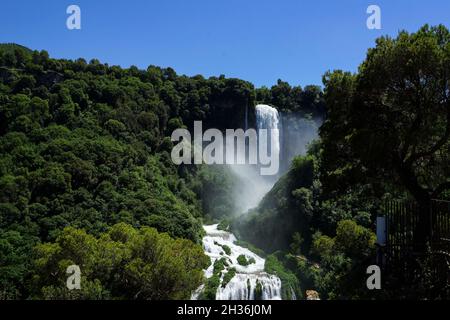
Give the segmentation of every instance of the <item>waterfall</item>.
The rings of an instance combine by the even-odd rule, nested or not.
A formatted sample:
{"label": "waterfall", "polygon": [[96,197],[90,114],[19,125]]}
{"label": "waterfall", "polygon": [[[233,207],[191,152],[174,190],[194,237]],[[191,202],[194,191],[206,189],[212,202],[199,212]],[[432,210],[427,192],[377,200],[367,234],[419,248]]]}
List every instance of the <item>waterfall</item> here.
{"label": "waterfall", "polygon": [[[239,213],[246,212],[250,209],[256,207],[264,196],[273,186],[278,176],[264,176],[260,174],[259,165],[230,165],[230,168],[235,175],[239,186],[234,195],[240,211]],[[268,144],[271,154],[275,154],[274,158],[280,159],[281,154],[280,149],[281,145],[280,140],[280,133],[281,125],[280,116],[277,110],[271,106],[260,104],[255,107],[256,125],[256,130],[264,129],[268,129]],[[248,122],[248,114],[246,108],[244,123],[247,130]]]}
{"label": "waterfall", "polygon": [[256,106],[256,122],[257,130],[264,129],[270,130],[269,133],[269,143],[271,154],[275,154],[278,159],[280,159],[280,154],[281,146],[280,139],[281,125],[281,121],[280,116],[278,110],[268,105],[260,104]]}
{"label": "waterfall", "polygon": [[278,277],[271,275],[267,275],[263,276],[259,274],[239,274],[238,272],[226,286],[225,288],[219,287],[216,297],[216,300],[255,300],[255,294],[258,283],[261,283],[262,290],[260,299],[265,300],[281,300],[281,281]]}
{"label": "waterfall", "polygon": [[[236,244],[236,238],[232,233],[217,229],[217,224],[204,227],[206,234],[202,241],[205,254],[211,258],[211,264],[205,271],[205,277],[210,278],[219,274],[220,282],[215,295],[216,300],[253,300],[257,299],[270,300],[281,300],[281,281],[277,276],[269,274],[264,271],[265,260],[251,251]],[[317,129],[314,122],[295,115],[284,115],[282,120],[280,113],[274,108],[268,105],[260,104],[255,107],[256,127],[258,133],[263,129],[268,129],[268,145],[271,155],[286,163],[277,176],[263,176],[259,174],[258,165],[229,165],[238,182],[236,190],[235,199],[241,213],[245,213],[250,209],[256,207],[264,196],[273,186],[279,176],[286,171],[294,155],[305,154],[307,144],[317,137]],[[213,270],[215,261],[224,261],[224,269],[219,272]],[[192,299],[197,299],[201,296],[204,284],[192,294]],[[239,256],[243,256],[252,263],[244,266],[237,261]],[[246,107],[244,124],[246,130],[248,125],[248,111]],[[292,299],[296,299],[295,291],[291,288]],[[230,278],[229,271],[235,269],[235,274]],[[236,213],[230,212],[230,216]],[[224,279],[229,282],[224,283]]]}
{"label": "waterfall", "polygon": [[[209,256],[211,260],[211,264],[205,272],[206,279],[213,276],[214,262],[219,259],[225,259],[227,262],[225,268],[221,271],[220,280],[220,284],[216,293],[216,300],[254,300],[257,298],[264,300],[281,300],[281,280],[276,276],[264,272],[265,259],[247,249],[237,245],[235,236],[229,232],[217,229],[217,224],[204,227],[207,235],[202,239],[205,254]],[[234,268],[236,273],[224,287],[222,281],[229,270]],[[252,262],[246,266],[239,264],[238,259],[241,256]],[[192,299],[196,299],[201,296],[201,290],[205,287],[200,287],[197,291],[193,293]],[[223,248],[228,246],[229,250]]]}

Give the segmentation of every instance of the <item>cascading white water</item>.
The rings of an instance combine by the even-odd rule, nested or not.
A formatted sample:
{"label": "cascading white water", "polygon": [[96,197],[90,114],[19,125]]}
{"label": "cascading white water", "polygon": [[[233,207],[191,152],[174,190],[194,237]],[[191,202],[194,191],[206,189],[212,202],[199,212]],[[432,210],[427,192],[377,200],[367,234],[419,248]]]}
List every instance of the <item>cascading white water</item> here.
{"label": "cascading white water", "polygon": [[257,130],[264,129],[269,130],[270,137],[269,142],[271,153],[275,155],[279,160],[280,154],[280,147],[281,145],[280,140],[281,124],[280,115],[276,109],[268,105],[263,104],[259,104],[255,107],[256,113],[256,122]]}
{"label": "cascading white water", "polygon": [[[281,280],[276,276],[268,274],[264,271],[265,260],[249,250],[235,244],[236,239],[233,234],[228,232],[217,229],[217,224],[204,227],[206,235],[203,239],[203,245],[205,252],[211,259],[211,264],[205,272],[207,278],[213,276],[214,261],[225,257],[227,265],[221,273],[221,284],[218,288],[216,294],[216,300],[255,300],[257,293],[258,285],[260,289],[260,298],[263,300],[281,300]],[[226,285],[222,287],[222,282],[224,275],[232,268],[236,269],[236,273]],[[245,266],[239,264],[238,257],[242,255],[247,259],[253,262]],[[203,288],[199,288],[193,295],[192,299],[197,299]],[[230,250],[228,253],[223,249],[226,245]]]}

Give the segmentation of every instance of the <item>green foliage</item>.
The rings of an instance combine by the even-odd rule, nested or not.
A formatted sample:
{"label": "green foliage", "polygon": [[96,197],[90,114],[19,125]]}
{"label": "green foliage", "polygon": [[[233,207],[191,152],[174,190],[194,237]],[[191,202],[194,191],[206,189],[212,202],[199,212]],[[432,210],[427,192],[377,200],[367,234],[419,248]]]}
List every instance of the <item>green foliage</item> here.
{"label": "green foliage", "polygon": [[311,250],[312,254],[319,258],[322,257],[328,257],[332,255],[334,251],[333,251],[335,244],[335,239],[325,235],[323,235],[319,232],[316,232],[313,237],[313,242]]}
{"label": "green foliage", "polygon": [[229,255],[231,254],[231,250],[229,246],[225,245],[221,245],[222,249],[224,250],[225,254]]}
{"label": "green foliage", "polygon": [[31,54],[32,52],[31,50],[24,46],[18,45],[20,44],[10,43],[1,43],[0,46],[0,50],[4,53],[14,53],[15,50],[18,50],[23,52],[23,54],[28,55],[26,54]]}
{"label": "green foliage", "polygon": [[33,243],[34,239],[28,239],[16,231],[0,231],[0,288],[2,289],[0,292],[0,299],[18,299],[22,296],[16,283],[24,283],[26,278],[27,273],[29,266],[29,254],[32,248],[30,243]]}
{"label": "green foliage", "polygon": [[221,285],[224,289],[226,286],[231,280],[235,275],[236,274],[236,270],[235,268],[231,268],[224,274]]}
{"label": "green foliage", "polygon": [[293,234],[297,232],[304,237],[306,246],[310,241],[309,226],[312,219],[314,210],[312,205],[316,186],[314,183],[314,179],[317,172],[317,159],[312,155],[305,155],[307,156],[295,158],[289,171],[279,180],[268,194],[264,197],[259,206],[248,214],[242,216],[232,223],[233,231],[236,231],[240,238],[253,244],[268,252],[272,252],[276,250],[287,250],[290,246]]}
{"label": "green foliage", "polygon": [[[364,198],[365,189],[361,188],[354,192],[339,196],[331,197],[324,195],[320,178],[321,149],[313,144],[307,156],[294,159],[290,171],[278,181],[274,187],[266,196],[255,211],[248,216],[233,222],[233,226],[241,237],[269,251],[279,249],[292,252],[288,255],[277,254],[287,269],[301,281],[302,287],[319,291],[322,298],[354,298],[369,297],[364,286],[365,265],[373,264],[375,235],[368,227],[372,227],[370,212],[376,212],[376,204],[372,203],[370,198]],[[269,267],[273,261],[269,259],[266,263]]]}
{"label": "green foliage", "polygon": [[219,288],[220,284],[220,274],[213,274],[213,276],[212,276],[206,280],[205,286],[202,291],[199,298],[202,300],[215,300],[216,296],[217,289]]}
{"label": "green foliage", "polygon": [[299,86],[291,87],[288,83],[281,80],[278,80],[276,85],[272,86],[270,89],[263,87],[256,90],[256,98],[259,103],[263,103],[271,105],[278,106],[282,112],[286,113],[290,113],[290,112],[298,114],[304,117],[308,116],[312,118],[322,118],[325,112],[325,107],[322,90],[319,86],[309,85],[302,88]]}
{"label": "green foliage", "polygon": [[280,278],[282,286],[281,287],[281,295],[283,299],[290,300],[294,298],[292,294],[294,293],[297,299],[301,299],[302,293],[299,282],[295,274],[288,270],[283,264],[277,257],[282,255],[281,252],[277,252],[277,253],[266,256],[265,266],[264,268],[267,273],[276,275]]}
{"label": "green foliage", "polygon": [[[230,255],[231,253],[231,248],[229,246],[225,245],[223,245],[215,241],[214,240],[214,244],[221,247],[224,251],[224,252],[226,255]],[[222,255],[223,253],[221,252],[220,254]]]}
{"label": "green foliage", "polygon": [[225,271],[222,281],[222,285],[224,288],[231,279],[235,274],[234,268],[230,268],[227,272],[226,267],[228,267],[228,258],[223,257],[214,261],[213,268],[213,275],[207,279],[204,287],[199,297],[200,299],[207,300],[215,300],[217,290],[221,284],[222,275]]}
{"label": "green foliage", "polygon": [[230,223],[229,220],[225,219],[224,219],[218,224],[217,228],[218,230],[229,231],[230,227]]}
{"label": "green foliage", "polygon": [[311,264],[307,265],[303,261],[299,262],[297,267],[305,273],[309,279],[305,280],[319,290],[321,297],[334,298],[350,298],[354,299],[371,297],[364,286],[364,279],[363,275],[368,262],[375,253],[375,234],[370,230],[359,225],[354,220],[343,220],[338,223],[336,231],[336,236],[332,238],[317,232],[312,239],[314,239],[311,251],[313,257],[318,259],[320,267],[316,268],[319,265]]}
{"label": "green foliage", "polygon": [[[105,298],[134,299],[187,299],[196,288],[203,282],[203,269],[209,265],[209,258],[203,254],[202,247],[184,239],[174,239],[164,233],[158,233],[155,229],[146,227],[135,229],[129,225],[121,223],[111,227],[108,232],[95,237],[82,230],[69,227],[65,228],[54,243],[44,243],[37,246],[35,252],[34,265],[35,271],[32,281],[32,290],[34,298],[55,299],[101,299]],[[69,291],[65,286],[66,276],[66,268],[73,264],[79,265],[82,273],[82,290]]]}
{"label": "green foliage", "polygon": [[347,255],[353,257],[357,257],[358,255],[362,257],[369,255],[374,250],[375,246],[376,237],[374,233],[364,227],[357,225],[356,221],[348,220],[339,221],[336,231],[335,244],[337,249],[341,251]]}
{"label": "green foliage", "polygon": [[262,300],[263,292],[263,288],[261,283],[257,280],[255,288],[254,296],[255,300]]}
{"label": "green foliage", "polygon": [[[199,166],[173,166],[170,157],[172,143],[169,138],[173,130],[181,127],[192,129],[194,120],[202,120],[205,128],[244,128],[245,114],[249,115],[249,125],[254,127],[254,108],[257,91],[251,83],[237,79],[228,79],[223,76],[206,79],[201,76],[190,77],[177,75],[173,69],[150,66],[144,71],[133,67],[126,69],[101,63],[96,59],[59,60],[50,58],[46,51],[33,51],[16,44],[0,44],[0,234],[9,236],[5,243],[5,266],[14,272],[5,271],[0,287],[3,296],[27,298],[28,290],[22,285],[26,265],[30,264],[30,257],[22,255],[20,247],[29,248],[42,241],[55,241],[67,226],[83,229],[97,237],[117,222],[125,222],[137,227],[150,226],[173,237],[182,237],[198,242],[203,234],[201,219],[210,220],[220,219],[238,211],[233,199],[235,185],[228,169],[221,167]],[[302,91],[300,99],[289,98],[300,90],[284,91],[281,95],[277,85],[268,94],[276,101],[291,99],[292,103],[286,108],[314,112],[314,101],[322,100],[320,90],[312,88]],[[108,297],[107,293],[94,280],[79,297]],[[64,296],[59,290],[47,289],[47,297]],[[19,241],[11,241],[10,234],[16,234]]]}
{"label": "green foliage", "polygon": [[297,233],[294,233],[292,238],[292,242],[290,246],[291,252],[295,254],[300,254],[301,252],[301,247],[304,241],[300,233],[296,232]]}
{"label": "green foliage", "polygon": [[234,197],[237,184],[230,170],[227,166],[219,165],[204,165],[197,171],[195,183],[193,189],[202,201],[202,209],[206,218],[212,221],[220,219],[219,227],[226,227],[226,218],[238,212],[238,208]]}
{"label": "green foliage", "polygon": [[213,274],[220,273],[223,271],[228,264],[226,260],[226,258],[222,257],[224,258],[218,259],[214,262],[213,269]]}
{"label": "green foliage", "polygon": [[244,255],[242,254],[237,257],[237,261],[240,265],[245,266],[247,266],[251,264],[256,262],[254,258],[252,257],[249,258],[249,259]]}
{"label": "green foliage", "polygon": [[[431,27],[426,25],[415,33],[400,32],[396,38],[384,37],[377,39],[376,47],[369,50],[366,58],[355,75],[338,71],[326,74],[324,78],[325,96],[329,110],[329,117],[322,128],[320,134],[324,143],[323,180],[329,190],[344,192],[358,184],[363,183],[372,185],[373,193],[379,197],[393,189],[399,194],[406,192],[425,208],[431,199],[443,196],[450,186],[448,153],[450,137],[450,110],[448,106],[448,71],[450,58],[450,32],[442,25]],[[420,224],[427,228],[425,219]]]}

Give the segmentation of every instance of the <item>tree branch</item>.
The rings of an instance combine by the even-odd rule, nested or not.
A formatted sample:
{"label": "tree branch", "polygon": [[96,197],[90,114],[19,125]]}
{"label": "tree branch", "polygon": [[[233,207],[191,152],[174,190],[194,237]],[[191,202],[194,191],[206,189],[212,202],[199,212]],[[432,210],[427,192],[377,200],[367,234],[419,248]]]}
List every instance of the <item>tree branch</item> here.
{"label": "tree branch", "polygon": [[415,132],[418,130],[423,118],[421,113],[418,113],[413,122],[407,134],[405,143],[400,153],[400,154],[402,161],[405,159],[409,149],[412,143],[414,131]]}
{"label": "tree branch", "polygon": [[447,109],[447,118],[446,129],[444,134],[433,147],[426,151],[417,153],[410,156],[405,162],[409,164],[411,164],[415,161],[423,157],[425,157],[431,155],[437,151],[447,143],[450,137],[450,106],[448,106]]}
{"label": "tree branch", "polygon": [[416,200],[417,202],[422,203],[429,200],[430,192],[428,188],[421,186],[416,176],[413,171],[411,164],[405,163],[397,156],[399,158],[395,158],[394,154],[394,165],[399,176],[403,184],[406,188]]}

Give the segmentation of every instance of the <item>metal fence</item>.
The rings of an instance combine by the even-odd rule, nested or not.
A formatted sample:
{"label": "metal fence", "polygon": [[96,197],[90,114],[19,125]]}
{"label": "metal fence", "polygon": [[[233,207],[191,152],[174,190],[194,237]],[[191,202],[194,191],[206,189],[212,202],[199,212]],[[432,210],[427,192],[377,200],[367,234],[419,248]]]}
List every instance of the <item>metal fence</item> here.
{"label": "metal fence", "polygon": [[433,200],[431,204],[431,225],[432,227],[430,231],[431,235],[431,241],[432,245],[435,250],[445,250],[450,253],[450,201],[437,200]]}
{"label": "metal fence", "polygon": [[386,267],[391,269],[395,268],[402,272],[414,261],[415,250],[414,249],[414,233],[417,228],[419,220],[419,208],[415,203],[411,202],[388,201],[385,205],[386,229],[386,238],[385,259]]}
{"label": "metal fence", "polygon": [[[384,210],[386,222],[386,245],[384,249],[384,267],[387,273],[394,274],[403,281],[407,282],[416,280],[417,274],[427,272],[436,279],[436,282],[450,285],[450,202],[441,200],[432,200],[431,205],[425,209],[421,208],[417,203],[410,201],[388,201],[385,203]],[[427,258],[429,262],[427,265],[430,269],[425,270],[423,263]]]}

